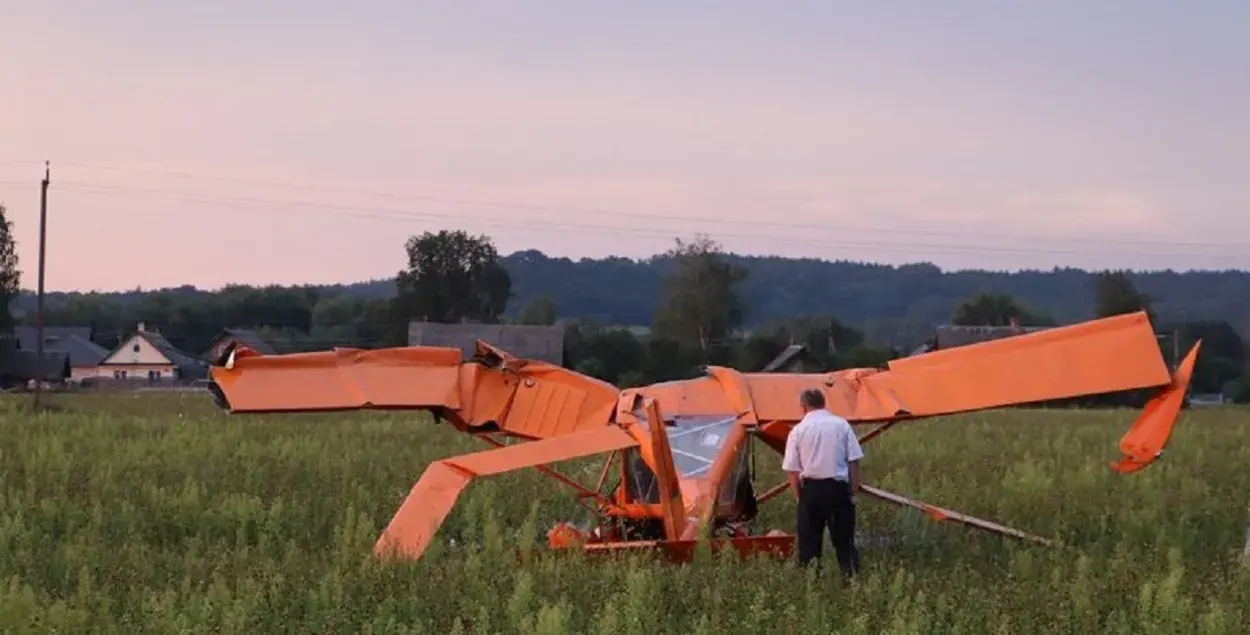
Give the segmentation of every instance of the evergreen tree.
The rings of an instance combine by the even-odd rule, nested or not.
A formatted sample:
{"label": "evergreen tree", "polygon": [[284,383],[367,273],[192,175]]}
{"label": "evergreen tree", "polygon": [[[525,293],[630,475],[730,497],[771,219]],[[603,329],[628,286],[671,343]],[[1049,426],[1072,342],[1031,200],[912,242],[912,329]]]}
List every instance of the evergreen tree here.
{"label": "evergreen tree", "polygon": [[16,243],[12,235],[12,224],[7,218],[6,207],[0,202],[0,299],[3,303],[5,310],[0,313],[0,336],[10,336],[13,332],[16,321],[11,312],[13,303],[17,298],[20,292],[20,278],[19,261],[16,249]]}

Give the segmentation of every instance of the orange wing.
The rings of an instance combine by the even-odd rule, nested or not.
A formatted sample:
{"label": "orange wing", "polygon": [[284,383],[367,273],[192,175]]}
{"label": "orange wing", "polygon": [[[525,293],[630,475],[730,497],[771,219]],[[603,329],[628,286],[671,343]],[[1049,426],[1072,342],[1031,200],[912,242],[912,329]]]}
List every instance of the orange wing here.
{"label": "orange wing", "polygon": [[274,355],[260,355],[246,349],[235,350],[224,366],[211,368],[212,390],[220,406],[232,412],[296,412],[367,409],[417,409],[434,411],[463,429],[493,425],[516,436],[537,440],[608,425],[619,393],[613,385],[542,361],[519,360],[479,342],[480,359],[464,362],[458,349],[433,347],[403,347],[372,350],[341,348],[323,352]]}
{"label": "orange wing", "polygon": [[[712,368],[704,378],[662,383],[624,392],[655,400],[669,417],[739,415],[742,425],[760,425],[760,437],[773,447],[781,451],[790,428],[802,417],[797,398],[802,391],[813,387],[824,392],[829,409],[855,423],[882,422],[930,417],[1141,389],[1161,389],[1181,400],[1189,385],[1189,372],[1184,364],[1174,377],[1169,371],[1146,313],[1138,312],[890,361],[887,369],[853,369],[821,374],[742,373],[729,368]],[[1179,401],[1168,401],[1161,396],[1136,425],[1125,446],[1135,461],[1149,463],[1169,437],[1179,412]],[[1191,364],[1198,345],[1185,363]]]}
{"label": "orange wing", "polygon": [[889,371],[864,378],[864,383],[895,394],[911,417],[925,417],[1084,396],[1167,386],[1172,380],[1146,313],[1138,312],[895,360],[889,362]]}

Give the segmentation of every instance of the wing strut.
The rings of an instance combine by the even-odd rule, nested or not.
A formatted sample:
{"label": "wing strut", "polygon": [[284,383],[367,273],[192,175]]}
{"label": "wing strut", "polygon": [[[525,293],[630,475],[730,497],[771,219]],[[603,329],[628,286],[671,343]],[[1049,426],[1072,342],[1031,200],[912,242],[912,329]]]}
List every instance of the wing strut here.
{"label": "wing strut", "polygon": [[422,554],[454,505],[459,495],[475,477],[490,476],[518,469],[543,465],[637,446],[638,442],[628,433],[615,425],[475,453],[436,461],[429,466],[415,485],[375,544],[374,553],[379,556],[393,555],[415,560]]}

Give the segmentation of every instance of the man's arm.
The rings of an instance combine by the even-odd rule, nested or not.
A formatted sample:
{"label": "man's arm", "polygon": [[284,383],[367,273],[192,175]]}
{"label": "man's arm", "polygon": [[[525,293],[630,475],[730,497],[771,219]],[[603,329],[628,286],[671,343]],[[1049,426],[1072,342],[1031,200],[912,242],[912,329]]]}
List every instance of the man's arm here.
{"label": "man's arm", "polygon": [[797,449],[797,440],[798,434],[796,429],[792,429],[787,438],[782,464],[782,468],[786,473],[788,482],[796,501],[799,499],[800,487],[800,474],[802,470],[802,466]]}
{"label": "man's arm", "polygon": [[800,500],[800,490],[801,484],[799,472],[793,472],[787,471],[786,474],[790,489],[796,501]]}
{"label": "man's arm", "polygon": [[853,427],[847,424],[847,458],[849,470],[849,480],[851,495],[853,496],[861,485],[859,462],[864,457],[864,453],[855,433]]}

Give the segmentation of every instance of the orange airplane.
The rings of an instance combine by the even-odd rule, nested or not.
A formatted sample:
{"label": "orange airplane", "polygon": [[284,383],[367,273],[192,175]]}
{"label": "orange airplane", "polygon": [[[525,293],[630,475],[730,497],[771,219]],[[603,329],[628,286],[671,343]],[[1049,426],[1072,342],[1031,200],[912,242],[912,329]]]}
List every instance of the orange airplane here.
{"label": "orange airplane", "polygon": [[[580,547],[590,554],[655,549],[675,560],[689,560],[698,541],[706,539],[714,551],[729,547],[743,554],[765,551],[788,556],[794,549],[794,535],[776,531],[752,536],[748,527],[760,504],[786,490],[785,482],[756,496],[747,446],[755,439],[781,454],[789,431],[801,417],[799,393],[814,386],[824,392],[829,410],[868,430],[858,438],[865,444],[900,422],[973,411],[1150,388],[1155,394],[1118,444],[1123,457],[1110,465],[1123,474],[1143,469],[1161,455],[1181,410],[1201,342],[1197,342],[1174,371],[1169,371],[1146,313],[1138,312],[893,360],[884,368],[855,368],[826,373],[748,373],[725,367],[707,367],[702,377],[623,389],[547,362],[519,359],[480,340],[470,361],[457,348],[403,347],[369,350],[339,348],[324,352],[264,355],[242,346],[231,347],[211,371],[210,389],[218,405],[234,414],[375,409],[422,409],[497,447],[430,463],[375,544],[375,555],[418,559],[471,479],[534,466],[573,490],[600,523],[588,532],[560,522],[547,534],[550,548]],[[921,510],[937,520],[951,521],[1027,541],[1049,545],[1047,539],[865,485],[860,490],[876,499]],[[607,453],[597,486],[586,486],[548,467],[552,463]],[[604,485],[615,470],[619,484],[605,491]],[[500,436],[525,441],[505,445]]]}

